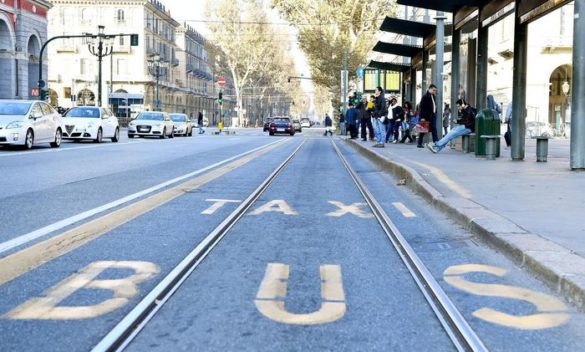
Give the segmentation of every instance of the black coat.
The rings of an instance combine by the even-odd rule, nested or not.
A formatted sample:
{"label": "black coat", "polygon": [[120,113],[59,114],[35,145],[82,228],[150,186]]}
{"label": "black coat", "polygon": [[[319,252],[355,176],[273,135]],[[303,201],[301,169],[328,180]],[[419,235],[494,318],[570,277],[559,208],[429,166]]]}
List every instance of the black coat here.
{"label": "black coat", "polygon": [[199,111],[198,118],[198,125],[201,125],[203,122],[203,114],[200,112]]}
{"label": "black coat", "polygon": [[387,106],[386,104],[385,97],[384,93],[382,93],[375,99],[374,106],[374,110],[372,114],[373,117],[378,118],[383,116],[387,116],[388,112]]}
{"label": "black coat", "polygon": [[392,109],[392,119],[395,121],[402,120],[400,121],[404,120],[404,111],[402,107],[398,105]]}
{"label": "black coat", "polygon": [[457,124],[463,125],[468,129],[470,129],[473,133],[475,130],[475,119],[476,111],[470,106],[468,106],[462,110],[461,114],[461,118],[457,120]]}
{"label": "black coat", "polygon": [[420,119],[424,119],[427,121],[431,121],[431,119],[435,116],[434,109],[433,98],[432,96],[428,91],[422,98],[419,105],[419,113]]}
{"label": "black coat", "polygon": [[330,117],[328,116],[326,116],[324,121],[325,127],[332,127],[332,121]]}

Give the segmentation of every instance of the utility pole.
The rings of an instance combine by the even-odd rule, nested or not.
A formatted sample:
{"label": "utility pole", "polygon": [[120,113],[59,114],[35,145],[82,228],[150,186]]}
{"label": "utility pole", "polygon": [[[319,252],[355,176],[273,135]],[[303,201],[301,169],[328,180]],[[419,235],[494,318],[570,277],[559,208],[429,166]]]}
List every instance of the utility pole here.
{"label": "utility pole", "polygon": [[442,123],[443,115],[443,87],[444,53],[444,49],[445,37],[444,39],[445,25],[444,23],[446,18],[443,12],[437,12],[437,16],[435,17],[436,23],[436,50],[435,73],[434,81],[437,87],[436,102],[436,126],[438,137],[441,138],[443,133],[443,121]]}
{"label": "utility pole", "polygon": [[[98,58],[98,106],[101,107],[102,105],[102,66],[103,58],[112,54],[113,50],[113,44],[111,41],[111,37],[105,35],[104,32],[105,26],[100,25],[98,27],[97,44],[97,48],[95,42],[89,42],[88,47],[90,53]],[[104,43],[107,45],[104,48]]]}

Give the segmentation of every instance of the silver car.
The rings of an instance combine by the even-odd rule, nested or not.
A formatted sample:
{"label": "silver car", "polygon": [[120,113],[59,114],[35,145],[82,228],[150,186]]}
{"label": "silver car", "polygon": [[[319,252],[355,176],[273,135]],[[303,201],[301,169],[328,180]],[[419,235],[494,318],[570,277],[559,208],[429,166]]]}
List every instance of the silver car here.
{"label": "silver car", "polygon": [[186,114],[172,113],[168,115],[174,123],[174,131],[175,135],[192,136],[193,132],[193,127],[191,121]]}
{"label": "silver car", "polygon": [[165,112],[141,112],[136,118],[129,123],[128,130],[128,137],[133,139],[136,135],[140,137],[155,136],[163,139],[170,138],[174,138],[174,125],[168,114]]}

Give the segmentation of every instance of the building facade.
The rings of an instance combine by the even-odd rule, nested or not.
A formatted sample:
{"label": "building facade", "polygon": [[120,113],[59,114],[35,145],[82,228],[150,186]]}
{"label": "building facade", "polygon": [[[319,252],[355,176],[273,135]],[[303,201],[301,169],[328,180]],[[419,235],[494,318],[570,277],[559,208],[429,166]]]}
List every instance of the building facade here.
{"label": "building facade", "polygon": [[[42,0],[2,0],[0,4],[0,77],[0,99],[27,99],[32,98],[34,90],[38,87],[39,75],[39,58],[41,46],[47,39],[47,13],[51,6],[49,2]],[[42,79],[46,80],[46,73]]]}
{"label": "building facade", "polygon": [[[49,35],[74,35],[84,33],[96,33],[99,25],[105,26],[105,34],[139,34],[139,46],[131,46],[130,37],[116,37],[110,44],[113,48],[112,55],[104,58],[102,66],[103,77],[102,82],[102,106],[110,105],[117,116],[122,117],[144,110],[157,110],[157,81],[151,66],[153,59],[158,58],[161,66],[158,82],[159,109],[163,111],[193,113],[200,111],[212,115],[213,78],[205,61],[206,57],[202,46],[194,47],[193,41],[199,44],[204,41],[200,35],[177,22],[161,2],[154,0],[104,0],[99,2],[84,0],[52,0],[53,7],[49,13]],[[86,39],[68,39],[57,41],[49,47],[49,83],[51,104],[66,107],[84,104],[96,105],[98,86],[98,60],[88,51]],[[198,64],[200,71],[188,71],[194,63],[192,57],[196,54],[197,59],[204,62]]]}

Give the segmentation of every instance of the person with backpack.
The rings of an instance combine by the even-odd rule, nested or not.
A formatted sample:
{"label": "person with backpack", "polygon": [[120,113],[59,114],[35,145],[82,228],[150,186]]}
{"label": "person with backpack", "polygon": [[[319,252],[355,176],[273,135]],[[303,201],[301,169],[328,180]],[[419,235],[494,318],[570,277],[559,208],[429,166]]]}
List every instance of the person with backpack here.
{"label": "person with backpack", "polygon": [[375,91],[375,98],[372,116],[372,120],[374,127],[376,139],[377,143],[372,146],[378,148],[384,148],[384,144],[386,136],[386,127],[384,123],[387,119],[388,110],[386,105],[385,96],[383,89],[379,85]]}
{"label": "person with backpack", "polygon": [[429,143],[425,146],[434,153],[439,152],[451,141],[461,136],[470,134],[474,132],[475,128],[475,118],[477,111],[462,100],[458,100],[456,103],[456,106],[461,115],[461,119],[457,120],[457,125],[453,127],[449,133],[436,143]]}

